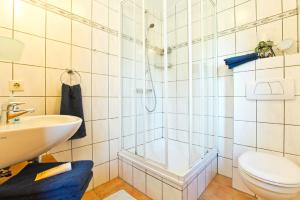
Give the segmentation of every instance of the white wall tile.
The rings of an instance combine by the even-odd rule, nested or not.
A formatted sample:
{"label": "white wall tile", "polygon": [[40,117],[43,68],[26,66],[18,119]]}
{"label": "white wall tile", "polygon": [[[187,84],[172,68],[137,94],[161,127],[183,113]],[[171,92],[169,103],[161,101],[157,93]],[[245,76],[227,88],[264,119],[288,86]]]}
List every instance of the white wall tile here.
{"label": "white wall tile", "polygon": [[80,16],[87,18],[87,19],[91,19],[91,11],[92,1],[90,0],[83,1],[79,0],[72,0],[72,10],[74,13],[79,15]]}
{"label": "white wall tile", "polygon": [[71,155],[71,151],[69,150],[70,151],[65,151],[57,153],[51,154],[55,159],[57,162],[68,162],[72,161]]}
{"label": "white wall tile", "polygon": [[[22,80],[24,84],[24,91],[22,92],[18,92],[17,95],[20,96],[44,96],[45,94],[45,68],[39,67],[35,67],[24,65],[16,65],[15,63],[14,68],[14,73],[13,78],[16,80]],[[34,79],[31,77],[35,77]]]}
{"label": "white wall tile", "polygon": [[108,140],[109,136],[107,135],[109,134],[108,129],[108,120],[97,120],[92,122],[93,130],[93,142],[95,143],[102,142]]}
{"label": "white wall tile", "polygon": [[257,126],[257,144],[258,148],[262,148],[264,149],[276,151],[283,152],[284,130],[284,125],[278,124],[272,124],[262,123],[258,123]]}
{"label": "white wall tile", "polygon": [[257,13],[258,19],[260,19],[275,15],[281,13],[282,7],[282,1],[280,0],[273,0],[271,4],[264,0],[257,0]]}
{"label": "white wall tile", "polygon": [[163,186],[163,199],[181,200],[182,200],[182,192],[179,190],[170,186],[169,185],[164,183]]}
{"label": "white wall tile", "polygon": [[242,52],[249,51],[253,51],[253,49],[255,49],[257,41],[256,34],[256,28],[250,28],[252,29],[247,29],[243,31],[237,32],[236,35],[236,52]]}
{"label": "white wall tile", "polygon": [[109,99],[109,118],[115,118],[119,117],[121,108],[120,107],[120,102],[119,98],[115,98],[113,97]]}
{"label": "white wall tile", "polygon": [[233,99],[235,98],[231,97],[219,97],[219,116],[228,117],[233,117]]}
{"label": "white wall tile", "polygon": [[229,138],[233,138],[233,119],[231,118],[227,118],[219,117],[219,125],[218,123],[219,132],[218,136],[223,137]]}
{"label": "white wall tile", "polygon": [[195,178],[190,184],[189,182],[188,189],[188,199],[191,200],[197,200],[198,196],[196,195],[198,195],[197,190],[197,178]]}
{"label": "white wall tile", "polygon": [[[299,40],[298,39],[297,28],[297,16],[292,16],[294,17],[290,17],[283,19],[283,38],[287,38],[292,39],[295,41]],[[285,51],[285,52],[290,54],[291,53],[296,53],[298,52],[297,47],[298,46],[297,42],[294,42],[291,48]]]}
{"label": "white wall tile", "polygon": [[45,10],[43,9],[30,4],[22,1],[15,1],[14,4],[14,14],[15,12],[14,21],[14,28],[17,30],[24,32],[41,36],[45,36]]}
{"label": "white wall tile", "polygon": [[[61,96],[61,82],[60,77],[61,75],[64,71],[56,69],[54,69],[46,68],[46,95],[49,96]],[[67,83],[69,82],[67,79],[70,77],[62,77],[62,79],[64,82],[66,79],[66,84]]]}
{"label": "white wall tile", "polygon": [[81,148],[72,149],[72,153],[73,161],[84,160],[92,160],[92,147],[90,144],[89,146],[79,147]]}
{"label": "white wall tile", "polygon": [[299,144],[300,138],[300,126],[294,126],[286,125],[285,128],[285,151],[288,153],[293,154],[300,155],[300,148]]}
{"label": "white wall tile", "polygon": [[242,97],[235,97],[234,100],[234,119],[237,120],[254,121],[256,120],[256,102],[254,101],[248,101],[246,98]]}
{"label": "white wall tile", "polygon": [[285,157],[297,164],[299,167],[300,165],[300,156],[291,155],[289,154],[285,154]]}
{"label": "white wall tile", "polygon": [[300,65],[300,55],[299,53],[295,53],[295,54],[286,55],[285,58],[285,66],[289,66]]}
{"label": "white wall tile", "polygon": [[47,12],[46,34],[46,37],[52,39],[64,42],[70,43],[71,39],[71,20],[67,18],[51,12]]}
{"label": "white wall tile", "polygon": [[258,59],[256,62],[256,69],[261,69],[274,68],[283,67],[283,58],[282,56],[278,56],[276,57],[266,58],[262,59]]}
{"label": "white wall tile", "polygon": [[93,168],[94,176],[93,175],[94,183],[94,187],[96,187],[105,183],[109,181],[109,165],[108,163],[104,163],[106,164],[96,166]]}
{"label": "white wall tile", "polygon": [[229,35],[228,35],[221,37],[218,38],[218,55],[220,56],[227,55],[235,53],[235,34],[231,34]]}
{"label": "white wall tile", "polygon": [[108,54],[97,51],[93,51],[92,54],[92,73],[100,74],[104,75],[108,75],[108,71],[109,65]]}
{"label": "white wall tile", "polygon": [[288,124],[296,125],[300,125],[300,97],[296,97],[296,100],[290,101],[286,101],[285,108],[285,123]]}
{"label": "white wall tile", "polygon": [[120,119],[114,118],[116,119],[109,119],[109,133],[110,139],[112,139],[119,138],[121,135],[121,130]]}
{"label": "white wall tile", "polygon": [[[113,55],[119,55],[119,39],[118,37],[111,34],[109,34],[109,53]],[[137,57],[139,57],[138,55]]]}
{"label": "white wall tile", "polygon": [[282,101],[258,101],[257,104],[257,121],[261,122],[278,123],[283,123],[284,121],[284,102]]}
{"label": "white wall tile", "polygon": [[65,1],[57,0],[46,0],[47,2],[48,3],[52,5],[54,5],[60,8],[64,9],[68,11],[71,11],[71,0],[63,0]]}
{"label": "white wall tile", "polygon": [[198,189],[197,187],[198,195],[197,193],[198,198],[205,190],[206,186],[206,177],[205,170],[204,170],[198,175],[197,179],[197,183]]}
{"label": "white wall tile", "polygon": [[92,113],[92,117],[94,120],[99,119],[106,119],[108,116],[108,98],[99,97],[96,97],[92,98],[92,104],[93,108]]}
{"label": "white wall tile", "polygon": [[13,22],[13,1],[7,1],[4,0],[0,1],[0,25],[1,27],[12,28]]}
{"label": "white wall tile", "polygon": [[74,21],[72,24],[72,43],[79,46],[89,48],[91,48],[91,27],[81,23],[77,22]]}
{"label": "white wall tile", "polygon": [[118,167],[118,159],[111,161],[110,162],[110,180],[112,180],[118,177],[119,176]]}
{"label": "white wall tile", "polygon": [[108,53],[108,43],[109,45],[108,38],[108,34],[105,32],[101,30],[95,29],[93,29],[92,32],[93,37],[92,48],[99,51]]}
{"label": "white wall tile", "polygon": [[232,161],[231,159],[221,158],[223,157],[218,157],[218,173],[220,174],[231,178],[232,176]]}
{"label": "white wall tile", "polygon": [[146,173],[136,168],[133,168],[133,186],[141,192],[144,193],[146,193]]}
{"label": "white wall tile", "polygon": [[85,48],[81,48],[76,46],[72,46],[72,67],[79,71],[86,72],[91,72],[91,51]]}
{"label": "white wall tile", "polygon": [[229,8],[234,7],[234,0],[217,0],[217,10],[218,12]]}
{"label": "white wall tile", "polygon": [[8,63],[0,62],[0,74],[6,74],[0,80],[0,96],[8,96],[10,95],[9,88],[9,82],[12,78],[12,64]]}
{"label": "white wall tile", "polygon": [[233,87],[234,89],[233,84],[233,78],[230,76],[226,76],[224,77],[220,77],[218,81],[219,83],[219,96],[233,96],[234,94]]}
{"label": "white wall tile", "polygon": [[133,169],[132,165],[125,162],[123,162],[122,165],[122,169],[123,179],[128,183],[131,185],[132,185],[133,177]]}
{"label": "white wall tile", "polygon": [[[282,32],[277,30],[281,30],[282,28],[282,21],[280,20],[273,22],[259,26],[257,28],[257,36],[260,41],[262,40],[267,41],[265,40],[277,41],[281,41],[282,39]],[[264,0],[260,0],[262,1]],[[275,0],[277,1],[279,0]]]}
{"label": "white wall tile", "polygon": [[247,72],[243,72],[235,73],[234,76],[234,96],[246,96],[246,87],[248,83],[255,80],[255,71],[251,71]]}
{"label": "white wall tile", "polygon": [[227,158],[232,159],[233,145],[233,141],[232,139],[224,138],[219,137],[218,140],[218,147],[219,155],[221,155],[223,157]]}
{"label": "white wall tile", "polygon": [[93,11],[92,15],[93,15],[92,17],[93,21],[94,21],[104,26],[107,26],[108,24],[108,7],[101,3],[97,1],[93,0]]}
{"label": "white wall tile", "polygon": [[239,121],[235,121],[234,124],[234,143],[244,145],[255,147],[256,147],[256,123],[254,122]]}
{"label": "white wall tile", "polygon": [[71,64],[70,65],[71,55],[71,46],[67,44],[50,40],[46,40],[46,65],[47,67],[58,68],[63,69],[70,68]]}
{"label": "white wall tile", "polygon": [[53,148],[48,152],[50,153],[55,153],[64,151],[71,150],[71,141],[67,141],[67,142],[62,143]]}
{"label": "white wall tile", "polygon": [[236,26],[244,25],[245,24],[256,21],[256,7],[255,0],[251,0],[246,3],[236,6],[235,9],[236,15],[235,13]]}
{"label": "white wall tile", "polygon": [[162,200],[163,192],[163,185],[162,181],[159,180],[149,175],[147,175],[146,180],[146,195],[155,200]]}
{"label": "white wall tile", "polygon": [[119,59],[117,56],[111,55],[109,57],[109,75],[114,76],[119,76],[120,72],[120,68]]}
{"label": "white wall tile", "polygon": [[110,155],[109,153],[109,159],[117,159],[118,157],[118,153],[120,150],[120,139],[113,139],[115,140],[110,140],[109,145],[110,150],[109,151]]}
{"label": "white wall tile", "polygon": [[16,39],[24,43],[24,47],[22,55],[18,63],[25,64],[40,66],[44,66],[45,64],[45,40],[42,38],[26,34],[17,32],[15,32],[15,39]]}
{"label": "white wall tile", "polygon": [[103,75],[92,74],[92,94],[93,96],[104,97],[108,96],[108,77]]}
{"label": "white wall tile", "polygon": [[109,142],[103,142],[101,143],[93,144],[93,160],[95,164],[96,165],[103,164],[105,162],[109,161]]}
{"label": "white wall tile", "polygon": [[229,9],[225,11],[223,11],[217,14],[218,22],[218,31],[221,31],[229,29],[234,27],[235,26],[234,9],[235,8],[230,8],[232,9]]}

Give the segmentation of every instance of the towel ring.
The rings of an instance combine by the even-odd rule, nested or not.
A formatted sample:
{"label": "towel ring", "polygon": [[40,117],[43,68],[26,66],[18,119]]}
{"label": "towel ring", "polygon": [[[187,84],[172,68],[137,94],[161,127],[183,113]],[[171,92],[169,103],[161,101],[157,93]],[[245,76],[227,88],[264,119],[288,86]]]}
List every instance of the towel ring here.
{"label": "towel ring", "polygon": [[70,75],[71,79],[70,84],[72,81],[72,77],[73,75],[77,75],[79,78],[79,83],[77,84],[81,84],[82,78],[79,72],[75,70],[71,69],[67,69],[61,74],[60,79],[61,83],[64,84],[63,77],[66,73]]}

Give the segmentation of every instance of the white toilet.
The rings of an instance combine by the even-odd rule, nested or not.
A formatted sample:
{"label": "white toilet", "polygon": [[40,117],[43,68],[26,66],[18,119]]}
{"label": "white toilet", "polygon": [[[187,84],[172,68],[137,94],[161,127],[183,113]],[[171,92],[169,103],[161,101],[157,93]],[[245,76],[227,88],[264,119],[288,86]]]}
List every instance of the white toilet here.
{"label": "white toilet", "polygon": [[247,187],[255,194],[256,194],[259,200],[300,200],[300,168],[294,163],[286,158],[264,153],[258,152],[247,152],[240,156],[238,161],[239,169],[242,179]]}

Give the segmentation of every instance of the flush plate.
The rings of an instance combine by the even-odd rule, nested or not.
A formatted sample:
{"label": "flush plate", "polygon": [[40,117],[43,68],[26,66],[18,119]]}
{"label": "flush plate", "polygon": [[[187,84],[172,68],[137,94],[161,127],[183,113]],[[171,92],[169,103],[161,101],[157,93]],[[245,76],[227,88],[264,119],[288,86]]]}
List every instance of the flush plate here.
{"label": "flush plate", "polygon": [[290,100],[295,99],[295,81],[291,79],[274,79],[272,80],[259,80],[252,82],[247,83],[246,88],[246,95],[248,100]]}

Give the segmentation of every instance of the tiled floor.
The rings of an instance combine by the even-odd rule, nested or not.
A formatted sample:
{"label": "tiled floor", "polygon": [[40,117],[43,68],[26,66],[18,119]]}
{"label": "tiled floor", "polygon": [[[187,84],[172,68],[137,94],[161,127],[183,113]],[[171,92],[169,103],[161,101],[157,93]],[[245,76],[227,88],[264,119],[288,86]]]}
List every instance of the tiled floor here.
{"label": "tiled floor", "polygon": [[[231,186],[231,179],[219,175],[215,177],[215,178],[201,197],[200,200],[255,200],[255,198],[248,195],[244,193],[234,190]],[[100,200],[122,189],[126,191],[131,195],[138,200],[150,200],[150,198],[146,196],[142,193],[136,190],[132,187],[120,179],[115,179],[110,182],[98,187],[92,191],[87,192],[83,198],[83,200]]]}

